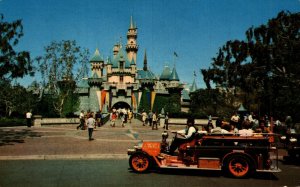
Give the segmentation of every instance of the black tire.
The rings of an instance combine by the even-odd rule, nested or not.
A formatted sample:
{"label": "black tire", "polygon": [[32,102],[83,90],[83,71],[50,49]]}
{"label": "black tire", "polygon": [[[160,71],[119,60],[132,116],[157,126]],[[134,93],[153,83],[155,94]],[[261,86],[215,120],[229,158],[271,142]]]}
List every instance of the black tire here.
{"label": "black tire", "polygon": [[150,159],[149,156],[143,153],[136,153],[132,155],[131,155],[129,159],[129,164],[131,169],[135,172],[139,173],[143,173],[147,172],[151,168],[151,164],[152,164]]}
{"label": "black tire", "polygon": [[230,155],[229,157],[225,159],[224,164],[224,168],[223,166],[224,171],[232,177],[239,178],[245,178],[253,174],[254,169],[253,168],[254,163],[250,161],[250,160],[247,156],[243,155]]}

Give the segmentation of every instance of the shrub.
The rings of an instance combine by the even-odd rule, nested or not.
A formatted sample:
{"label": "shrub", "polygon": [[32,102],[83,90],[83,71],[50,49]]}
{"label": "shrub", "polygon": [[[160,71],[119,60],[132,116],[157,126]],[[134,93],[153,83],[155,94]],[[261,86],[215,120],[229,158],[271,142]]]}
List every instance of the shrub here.
{"label": "shrub", "polygon": [[14,118],[0,118],[0,127],[4,127],[15,126],[25,126],[26,124],[26,119]]}

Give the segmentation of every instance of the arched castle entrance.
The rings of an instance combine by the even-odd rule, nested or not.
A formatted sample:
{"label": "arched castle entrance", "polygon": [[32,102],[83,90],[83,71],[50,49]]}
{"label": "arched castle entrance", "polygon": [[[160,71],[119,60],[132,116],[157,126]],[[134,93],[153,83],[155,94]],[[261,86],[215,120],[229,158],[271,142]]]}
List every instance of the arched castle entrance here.
{"label": "arched castle entrance", "polygon": [[127,109],[131,108],[129,104],[125,102],[121,101],[116,103],[111,107],[114,108],[119,109],[119,108],[123,109]]}

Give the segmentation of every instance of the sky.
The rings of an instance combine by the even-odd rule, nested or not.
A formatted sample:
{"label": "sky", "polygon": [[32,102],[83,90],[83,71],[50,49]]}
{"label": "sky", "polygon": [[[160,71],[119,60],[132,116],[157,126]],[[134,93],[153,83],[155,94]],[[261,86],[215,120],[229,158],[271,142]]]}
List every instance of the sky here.
{"label": "sky", "polygon": [[[205,88],[200,69],[208,69],[219,49],[229,40],[244,40],[246,30],[252,26],[256,27],[267,23],[269,19],[275,18],[280,11],[285,10],[293,13],[300,12],[300,0],[0,0],[0,11],[4,16],[4,20],[10,22],[21,18],[24,29],[24,35],[17,46],[17,50],[25,50],[31,52],[31,58],[44,54],[44,47],[48,45],[53,41],[70,40],[75,40],[80,47],[88,49],[92,55],[97,47],[104,58],[111,56],[113,45],[120,41],[126,46],[126,36],[132,15],[138,29],[137,42],[139,46],[137,61],[138,68],[142,68],[144,52],[147,51],[148,66],[158,77],[162,72],[164,65],[175,66],[181,82],[191,84],[194,79],[194,71],[196,75],[196,81],[198,88]],[[38,75],[34,77],[26,77],[18,81],[25,86],[35,80],[39,81]],[[177,57],[173,56],[175,51]]]}

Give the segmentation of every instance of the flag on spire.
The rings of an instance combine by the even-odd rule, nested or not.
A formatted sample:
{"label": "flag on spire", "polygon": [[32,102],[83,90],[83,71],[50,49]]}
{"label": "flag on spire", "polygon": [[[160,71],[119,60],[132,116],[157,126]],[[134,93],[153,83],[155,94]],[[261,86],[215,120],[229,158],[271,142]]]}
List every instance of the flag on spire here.
{"label": "flag on spire", "polygon": [[194,71],[194,77],[196,77],[196,71]]}
{"label": "flag on spire", "polygon": [[174,56],[178,57],[177,53],[175,52],[174,51]]}

